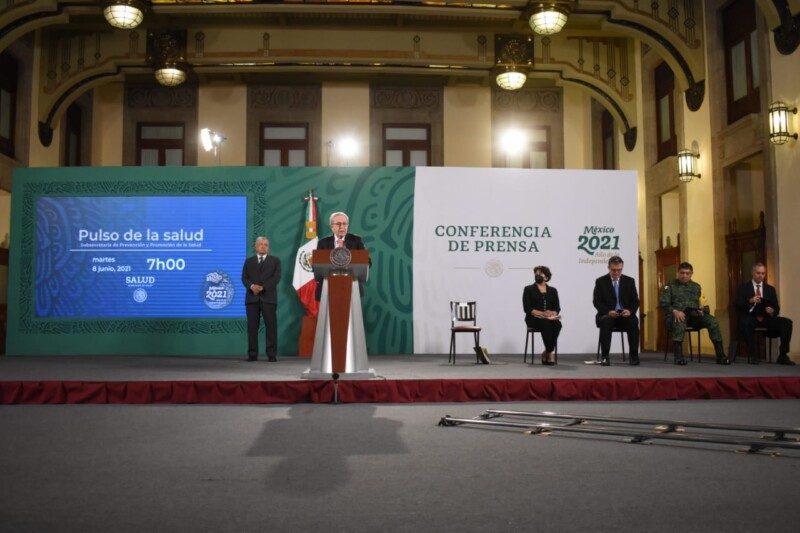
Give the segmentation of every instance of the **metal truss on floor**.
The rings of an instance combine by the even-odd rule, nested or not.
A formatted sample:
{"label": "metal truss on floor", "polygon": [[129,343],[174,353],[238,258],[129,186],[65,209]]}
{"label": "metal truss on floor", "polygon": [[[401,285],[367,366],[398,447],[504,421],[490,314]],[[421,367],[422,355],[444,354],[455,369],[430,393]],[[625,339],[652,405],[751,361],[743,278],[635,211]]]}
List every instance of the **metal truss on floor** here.
{"label": "metal truss on floor", "polygon": [[457,426],[466,425],[494,429],[517,429],[531,435],[562,434],[575,434],[625,437],[629,443],[646,443],[659,440],[698,444],[713,444],[743,446],[742,451],[749,453],[777,453],[769,450],[794,450],[800,452],[800,428],[794,428],[706,423],[671,420],[647,419],[561,414],[547,411],[533,412],[490,409],[474,418],[455,418],[448,415],[440,418],[439,426]]}

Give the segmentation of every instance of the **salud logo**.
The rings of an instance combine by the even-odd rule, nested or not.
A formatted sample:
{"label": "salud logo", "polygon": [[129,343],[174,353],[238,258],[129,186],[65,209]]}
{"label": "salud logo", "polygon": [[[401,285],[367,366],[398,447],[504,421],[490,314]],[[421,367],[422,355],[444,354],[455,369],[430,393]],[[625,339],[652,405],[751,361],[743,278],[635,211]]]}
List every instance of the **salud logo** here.
{"label": "salud logo", "polygon": [[137,288],[137,289],[133,291],[133,297],[134,301],[138,303],[142,303],[147,300],[148,295],[146,290],[142,288]]}
{"label": "salud logo", "polygon": [[205,276],[205,281],[203,285],[202,294],[204,304],[209,308],[215,310],[223,309],[232,303],[234,295],[234,288],[229,276],[226,272],[219,270],[208,272]]}

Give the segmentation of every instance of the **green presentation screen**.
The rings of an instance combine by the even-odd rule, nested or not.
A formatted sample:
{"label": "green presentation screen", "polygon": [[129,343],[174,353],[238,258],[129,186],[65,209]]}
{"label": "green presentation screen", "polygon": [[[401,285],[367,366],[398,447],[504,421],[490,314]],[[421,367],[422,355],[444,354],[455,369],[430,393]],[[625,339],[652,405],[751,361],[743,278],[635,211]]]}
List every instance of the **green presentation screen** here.
{"label": "green presentation screen", "polygon": [[12,355],[154,355],[243,356],[247,350],[241,266],[258,234],[270,238],[271,254],[280,258],[282,266],[278,308],[280,355],[295,355],[303,310],[292,286],[296,249],[304,243],[305,202],[309,189],[318,197],[319,235],[328,235],[327,216],[334,211],[346,211],[351,217],[351,231],[361,235],[370,251],[373,264],[363,303],[368,349],[371,354],[400,354],[413,352],[411,288],[414,172],[413,168],[281,168],[227,167],[203,168],[134,167],[19,168],[13,177],[7,354]]}

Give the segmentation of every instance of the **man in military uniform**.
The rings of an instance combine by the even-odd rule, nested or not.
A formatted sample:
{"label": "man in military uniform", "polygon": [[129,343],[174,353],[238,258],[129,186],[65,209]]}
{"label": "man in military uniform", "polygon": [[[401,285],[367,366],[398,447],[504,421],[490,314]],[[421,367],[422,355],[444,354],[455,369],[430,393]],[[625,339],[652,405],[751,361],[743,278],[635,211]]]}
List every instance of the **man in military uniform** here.
{"label": "man in military uniform", "polygon": [[692,280],[693,268],[689,262],[684,262],[679,265],[677,279],[669,281],[665,286],[660,299],[660,306],[667,312],[668,327],[673,333],[672,338],[675,364],[686,365],[682,350],[682,343],[687,325],[692,327],[707,328],[715,349],[717,364],[729,365],[730,363],[724,352],[722,336],[716,318],[706,312],[700,304],[701,286]]}

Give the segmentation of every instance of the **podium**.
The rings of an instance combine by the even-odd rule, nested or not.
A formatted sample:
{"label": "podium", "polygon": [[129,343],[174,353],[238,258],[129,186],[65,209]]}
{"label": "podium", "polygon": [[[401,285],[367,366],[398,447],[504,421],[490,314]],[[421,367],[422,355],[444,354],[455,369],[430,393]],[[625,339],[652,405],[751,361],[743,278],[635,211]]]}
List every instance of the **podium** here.
{"label": "podium", "polygon": [[312,357],[310,366],[300,377],[307,379],[331,379],[335,372],[342,379],[365,379],[377,377],[374,370],[369,367],[363,321],[360,290],[360,284],[367,281],[369,270],[369,254],[367,250],[350,250],[339,248],[332,250],[314,250],[312,258],[312,266],[315,276],[324,278],[323,283]]}

